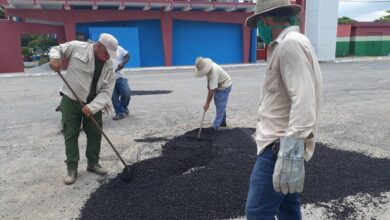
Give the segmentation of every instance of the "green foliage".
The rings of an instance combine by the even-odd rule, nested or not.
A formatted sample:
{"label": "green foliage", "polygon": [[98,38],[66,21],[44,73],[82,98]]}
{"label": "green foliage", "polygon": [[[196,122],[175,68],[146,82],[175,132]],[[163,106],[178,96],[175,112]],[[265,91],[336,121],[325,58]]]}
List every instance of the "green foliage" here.
{"label": "green foliage", "polygon": [[21,38],[21,43],[22,47],[28,47],[28,43],[34,39],[32,38],[38,35],[22,35]]}
{"label": "green foliage", "polygon": [[[27,43],[27,47],[33,48],[35,50],[40,50],[42,53],[46,51],[53,46],[57,45],[57,40],[46,35],[31,35],[25,39],[28,43]],[[22,40],[22,45],[27,42],[24,42],[23,41],[23,37]]]}
{"label": "green foliage", "polygon": [[39,61],[39,65],[41,65],[49,62],[49,59],[45,57],[41,58]]}
{"label": "green foliage", "polygon": [[5,15],[4,8],[0,6],[0,19],[4,19],[5,17]]}
{"label": "green foliage", "polygon": [[379,22],[390,22],[390,10],[386,10],[386,13],[388,13],[388,15],[383,16],[376,20],[374,21]]}
{"label": "green foliage", "polygon": [[34,54],[33,53],[30,48],[26,47],[22,47],[22,53],[25,58],[30,57]]}
{"label": "green foliage", "polygon": [[349,24],[357,21],[348,17],[342,16],[344,17],[338,18],[338,24]]}

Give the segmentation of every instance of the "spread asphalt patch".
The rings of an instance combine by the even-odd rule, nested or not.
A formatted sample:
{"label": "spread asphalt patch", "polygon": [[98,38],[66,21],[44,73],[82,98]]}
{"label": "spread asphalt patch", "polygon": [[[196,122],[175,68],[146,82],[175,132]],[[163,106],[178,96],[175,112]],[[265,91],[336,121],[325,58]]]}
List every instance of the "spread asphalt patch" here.
{"label": "spread asphalt patch", "polygon": [[[163,147],[161,156],[134,164],[134,173],[133,180],[129,183],[122,182],[119,176],[101,185],[90,197],[81,211],[80,219],[174,219],[187,220],[222,219],[236,218],[245,215],[245,206],[250,176],[256,157],[256,145],[248,136],[254,129],[235,128],[218,132],[208,129],[202,130],[202,136],[212,139],[212,142],[189,141],[186,135],[197,135],[198,129],[186,133],[167,142]],[[306,173],[305,188],[302,197],[302,204],[310,203],[325,208],[332,219],[353,219],[358,211],[353,203],[341,203],[343,198],[361,193],[372,195],[363,203],[372,204],[372,198],[379,197],[381,193],[390,191],[390,160],[373,158],[361,154],[333,149],[318,142],[314,156],[310,162],[305,165]],[[330,206],[324,206],[329,202],[334,203]]]}
{"label": "spread asphalt patch", "polygon": [[141,139],[136,139],[133,141],[140,142],[152,143],[155,142],[165,142],[169,140],[167,137],[149,137]]}
{"label": "spread asphalt patch", "polygon": [[173,92],[169,90],[134,90],[132,91],[131,92],[131,96],[148,95],[154,95],[169,94]]}

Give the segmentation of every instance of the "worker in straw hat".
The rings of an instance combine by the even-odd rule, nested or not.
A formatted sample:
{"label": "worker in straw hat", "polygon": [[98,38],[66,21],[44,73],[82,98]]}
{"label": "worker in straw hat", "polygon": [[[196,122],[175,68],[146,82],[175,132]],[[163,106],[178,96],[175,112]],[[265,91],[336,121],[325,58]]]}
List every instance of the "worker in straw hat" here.
{"label": "worker in straw hat", "polygon": [[251,176],[246,208],[247,220],[262,219],[275,219],[275,215],[280,220],[292,220],[301,219],[300,202],[300,194],[303,190],[305,172],[304,167],[304,160],[309,161],[314,151],[317,132],[322,85],[321,73],[318,61],[311,44],[307,38],[299,32],[299,27],[295,25],[295,17],[301,12],[301,6],[291,4],[289,0],[257,0],[254,15],[247,18],[246,25],[252,28],[258,28],[258,32],[268,47],[267,61],[268,61],[262,92],[261,104],[259,108],[257,127],[254,137],[257,147],[257,158]]}
{"label": "worker in straw hat", "polygon": [[232,83],[231,78],[227,72],[220,66],[214,62],[209,58],[198,57],[195,62],[195,76],[200,77],[207,76],[208,86],[208,93],[204,109],[205,113],[209,108],[209,104],[214,97],[214,101],[216,108],[216,115],[212,127],[217,130],[222,127],[226,127],[226,108],[230,92],[232,87]]}
{"label": "worker in straw hat", "polygon": [[79,156],[79,151],[78,140],[81,122],[87,138],[86,156],[88,160],[87,171],[102,175],[107,174],[107,169],[103,167],[99,164],[99,156],[100,152],[102,135],[94,125],[90,117],[92,114],[100,126],[102,126],[102,109],[110,102],[115,84],[115,79],[113,63],[110,58],[118,56],[117,52],[118,42],[116,38],[112,35],[103,33],[97,42],[93,43],[88,42],[72,41],[51,48],[50,53],[50,67],[55,71],[60,71],[61,67],[61,59],[69,59],[68,69],[65,78],[81,101],[85,103],[85,107],[82,108],[80,104],[73,95],[70,89],[65,85],[61,88],[62,99],[60,105],[62,115],[63,133],[65,141],[65,146],[67,173],[64,179],[64,183],[68,185],[73,184],[77,179]]}

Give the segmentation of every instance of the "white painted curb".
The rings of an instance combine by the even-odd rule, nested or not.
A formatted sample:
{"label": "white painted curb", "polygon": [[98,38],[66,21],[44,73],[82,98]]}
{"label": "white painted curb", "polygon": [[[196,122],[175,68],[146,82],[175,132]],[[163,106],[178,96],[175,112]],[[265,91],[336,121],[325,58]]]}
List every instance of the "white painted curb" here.
{"label": "white painted curb", "polygon": [[[193,70],[195,66],[172,66],[170,67],[156,67],[134,68],[127,68],[123,70],[126,72],[151,72],[166,71],[187,70]],[[25,72],[17,73],[12,73],[0,74],[0,78],[19,77],[31,77],[50,76],[57,75],[56,73],[49,71],[51,72],[33,73],[23,73]],[[267,64],[265,63],[257,63],[253,64],[238,64],[220,65],[223,67],[227,69],[243,68],[260,66],[264,66]],[[63,71],[64,74],[66,74],[66,71]]]}

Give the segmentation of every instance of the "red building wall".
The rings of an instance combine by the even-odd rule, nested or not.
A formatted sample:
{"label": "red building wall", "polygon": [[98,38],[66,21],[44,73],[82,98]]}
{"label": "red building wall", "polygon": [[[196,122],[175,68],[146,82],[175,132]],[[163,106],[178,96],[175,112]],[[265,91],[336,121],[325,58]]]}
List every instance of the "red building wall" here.
{"label": "red building wall", "polygon": [[351,29],[352,25],[350,24],[339,24],[337,30],[337,37],[350,37],[351,35]]}
{"label": "red building wall", "polygon": [[15,72],[24,72],[23,61],[23,57],[21,49],[21,36],[25,34],[57,34],[60,43],[65,42],[65,36],[63,27],[59,26],[48,25],[34,24],[24,23],[20,23],[9,21],[0,21],[0,29],[2,32],[0,35],[0,41],[2,45],[0,52],[0,73]]}
{"label": "red building wall", "polygon": [[[228,23],[242,24],[243,54],[243,59],[244,63],[249,63],[251,40],[251,30],[245,26],[245,19],[253,13],[239,12],[207,12],[191,11],[187,12],[179,11],[172,11],[168,12],[160,11],[145,11],[139,10],[135,11],[119,10],[50,10],[28,9],[7,9],[6,12],[8,16],[62,23],[64,26],[58,26],[34,24],[28,23],[0,22],[0,30],[11,30],[0,36],[0,42],[10,42],[7,46],[7,50],[2,50],[0,53],[5,58],[0,60],[0,72],[23,72],[23,65],[21,61],[20,35],[25,34],[41,34],[56,33],[60,36],[61,42],[76,40],[76,23],[101,22],[114,21],[133,20],[160,19],[161,23],[165,62],[166,67],[172,65],[172,23],[173,19],[184,20]],[[302,20],[301,31],[303,31],[305,14],[303,9],[301,16]],[[296,4],[305,5],[305,0],[295,0]],[[6,0],[0,0],[0,3],[5,4]],[[4,56],[6,52],[9,56]]]}
{"label": "red building wall", "polygon": [[[249,63],[251,33],[250,29],[245,26],[245,19],[252,13],[238,12],[205,12],[191,11],[187,12],[177,11],[166,12],[162,11],[139,11],[99,10],[38,10],[16,9],[8,9],[6,13],[10,16],[33,19],[62,23],[65,25],[62,27],[56,27],[58,31],[65,35],[65,41],[76,40],[76,23],[103,22],[113,21],[159,19],[161,23],[165,62],[166,67],[172,65],[172,22],[174,19],[183,20],[229,23],[242,25],[243,45],[243,52],[244,63]],[[18,62],[17,66],[10,68],[11,67],[4,68],[0,67],[0,72],[19,72],[23,71],[22,64],[18,58],[14,63]],[[11,29],[20,30],[22,26],[31,29],[30,27],[37,27],[29,23],[11,23],[7,26]],[[9,38],[14,38],[15,34],[21,36],[19,34],[12,32],[0,39],[0,43]],[[47,33],[47,29],[51,25],[44,25],[37,29]],[[15,50],[16,43],[8,49]],[[18,24],[19,26],[12,27],[14,24]],[[18,51],[19,51],[20,45],[18,45]],[[19,52],[14,51],[15,54]],[[31,28],[35,30],[37,28]]]}

